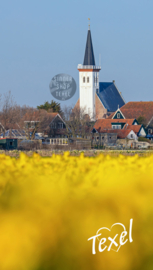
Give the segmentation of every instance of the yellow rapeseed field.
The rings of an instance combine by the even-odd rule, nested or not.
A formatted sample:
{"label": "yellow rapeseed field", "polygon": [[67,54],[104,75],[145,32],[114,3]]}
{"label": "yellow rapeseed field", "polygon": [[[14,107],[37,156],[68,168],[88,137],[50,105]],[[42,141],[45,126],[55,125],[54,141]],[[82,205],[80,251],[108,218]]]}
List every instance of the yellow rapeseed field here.
{"label": "yellow rapeseed field", "polygon": [[[141,158],[136,155],[132,157],[128,157],[120,156],[116,158],[100,155],[94,158],[84,157],[82,153],[79,157],[70,157],[67,151],[63,156],[55,155],[50,158],[43,158],[36,154],[31,158],[21,154],[19,159],[11,158],[4,155],[0,155],[0,270],[103,270],[153,270],[153,156],[145,157]],[[114,244],[109,252],[106,248],[103,252],[99,252],[99,239],[96,238],[95,245],[96,254],[92,254],[92,240],[87,241],[90,237],[94,236],[99,229],[106,226],[110,231],[106,229],[102,234],[113,239],[117,230],[120,234],[121,227],[110,227],[115,223],[121,223],[125,226],[128,233],[124,240],[128,238],[128,241],[117,251]],[[129,228],[130,219],[133,219],[132,234],[133,243],[129,241]],[[116,241],[119,245],[119,239],[115,238]]]}

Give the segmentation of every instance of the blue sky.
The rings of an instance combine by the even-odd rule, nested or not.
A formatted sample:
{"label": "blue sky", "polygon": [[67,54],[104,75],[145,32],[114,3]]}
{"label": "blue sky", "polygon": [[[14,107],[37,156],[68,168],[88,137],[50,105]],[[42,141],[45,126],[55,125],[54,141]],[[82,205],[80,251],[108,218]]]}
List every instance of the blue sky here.
{"label": "blue sky", "polygon": [[23,105],[36,106],[52,99],[49,89],[49,84],[53,76],[60,73],[66,73],[73,76],[77,84],[77,91],[73,98],[60,104],[71,106],[75,104],[79,96],[77,64],[83,63],[88,26],[88,18],[91,18],[91,31],[95,57],[97,65],[99,62],[99,54],[101,54],[101,63],[102,69],[100,73],[100,81],[105,81],[110,82],[115,79],[117,87],[122,94],[126,102],[131,101],[149,101],[153,100],[153,88],[152,84],[153,70],[153,18],[152,14],[153,10],[153,0],[89,0],[60,0],[56,1],[48,0],[12,0],[0,1],[0,93],[5,93],[10,90],[18,104]]}

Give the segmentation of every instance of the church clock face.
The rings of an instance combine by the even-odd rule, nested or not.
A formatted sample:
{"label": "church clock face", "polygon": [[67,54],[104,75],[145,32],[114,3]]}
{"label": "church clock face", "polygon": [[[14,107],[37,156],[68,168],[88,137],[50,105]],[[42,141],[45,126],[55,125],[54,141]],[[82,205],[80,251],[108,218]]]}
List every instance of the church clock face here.
{"label": "church clock face", "polygon": [[72,76],[67,74],[59,74],[55,76],[54,76],[51,81],[49,86],[51,95],[56,99],[63,101],[67,100],[71,98],[72,98],[76,91],[76,83]]}

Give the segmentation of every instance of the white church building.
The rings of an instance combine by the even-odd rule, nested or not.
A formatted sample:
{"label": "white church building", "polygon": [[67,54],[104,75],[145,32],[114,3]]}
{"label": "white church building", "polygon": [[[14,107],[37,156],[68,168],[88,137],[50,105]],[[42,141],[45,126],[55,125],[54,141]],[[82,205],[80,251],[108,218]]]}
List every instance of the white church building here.
{"label": "white church building", "polygon": [[125,105],[125,101],[118,90],[115,84],[115,81],[111,82],[99,82],[99,74],[101,67],[96,65],[95,60],[90,28],[89,26],[86,45],[83,65],[81,64],[78,65],[79,75],[79,98],[74,108],[82,108],[85,112],[85,113],[89,115],[91,119],[95,120],[103,118],[107,118],[110,114],[114,112],[119,108]]}

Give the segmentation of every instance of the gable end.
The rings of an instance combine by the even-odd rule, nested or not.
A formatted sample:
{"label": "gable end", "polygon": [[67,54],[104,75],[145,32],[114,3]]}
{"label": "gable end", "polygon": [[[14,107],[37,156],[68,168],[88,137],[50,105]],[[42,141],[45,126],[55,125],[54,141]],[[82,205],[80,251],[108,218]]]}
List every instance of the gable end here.
{"label": "gable end", "polygon": [[121,111],[119,110],[121,109],[118,109],[113,116],[112,119],[125,119],[125,118]]}

